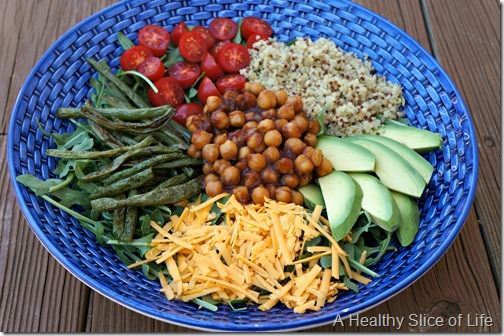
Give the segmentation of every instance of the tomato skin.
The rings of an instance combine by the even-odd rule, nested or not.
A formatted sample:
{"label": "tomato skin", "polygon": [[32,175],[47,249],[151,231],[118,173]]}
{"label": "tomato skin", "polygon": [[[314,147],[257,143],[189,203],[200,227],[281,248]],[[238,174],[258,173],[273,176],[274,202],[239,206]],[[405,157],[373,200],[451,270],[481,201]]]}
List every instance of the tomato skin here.
{"label": "tomato skin", "polygon": [[188,32],[189,30],[187,26],[183,21],[175,26],[171,33],[171,40],[173,45],[177,47],[179,44],[180,39],[184,33]]}
{"label": "tomato skin", "polygon": [[239,74],[231,74],[224,77],[223,77],[216,82],[217,89],[222,93],[223,93],[228,90],[235,90],[240,91],[244,89],[246,81],[245,77]]}
{"label": "tomato skin", "polygon": [[254,43],[260,40],[266,40],[269,38],[258,34],[253,33],[247,40],[247,48],[251,49],[252,48]]}
{"label": "tomato skin", "polygon": [[179,62],[172,65],[168,70],[169,76],[177,80],[181,86],[185,89],[190,88],[195,82],[201,73],[200,65],[186,62],[182,61],[184,62]]}
{"label": "tomato skin", "polygon": [[168,31],[162,27],[157,25],[146,25],[139,31],[138,36],[139,44],[144,46],[150,49],[154,55],[159,57],[165,54],[170,42],[170,35]]}
{"label": "tomato skin", "polygon": [[241,33],[243,37],[247,40],[253,33],[266,37],[270,37],[273,32],[271,26],[267,22],[260,18],[256,17],[247,17],[243,19],[241,27]]}
{"label": "tomato skin", "polygon": [[230,19],[226,18],[216,18],[212,20],[209,26],[210,31],[217,40],[230,40],[235,37],[238,30],[238,24]]}
{"label": "tomato skin", "polygon": [[196,25],[192,30],[192,32],[194,32],[198,34],[204,39],[206,44],[207,50],[211,48],[215,43],[215,38],[212,34],[209,29],[202,27],[204,26]]}
{"label": "tomato skin", "polygon": [[149,87],[148,93],[148,97],[151,104],[155,106],[169,105],[176,108],[184,103],[184,91],[178,82],[174,78],[168,77],[163,77],[154,83],[158,90],[158,93],[154,93],[153,89]]}
{"label": "tomato skin", "polygon": [[225,72],[232,73],[238,72],[240,69],[244,68],[249,65],[250,61],[250,56],[248,51],[246,47],[242,45],[234,43],[230,43],[223,46],[218,52],[216,58],[217,61],[220,66]]}
{"label": "tomato skin", "polygon": [[218,90],[215,85],[209,78],[205,76],[199,85],[198,90],[198,98],[202,105],[206,104],[206,101],[209,96],[221,96],[221,94]]}
{"label": "tomato skin", "polygon": [[185,59],[190,62],[199,62],[203,57],[208,48],[207,49],[206,43],[202,36],[196,32],[191,31],[183,34],[180,39],[179,44],[179,49],[181,56]]}
{"label": "tomato skin", "polygon": [[181,125],[185,127],[187,118],[192,115],[201,114],[203,113],[203,109],[200,103],[186,103],[186,104],[180,105],[177,109],[175,114],[172,119]]}
{"label": "tomato skin", "polygon": [[209,51],[215,58],[217,54],[222,47],[232,42],[229,40],[223,40],[225,41],[220,41],[213,46]]}
{"label": "tomato skin", "polygon": [[217,63],[215,59],[210,53],[206,53],[201,62],[201,71],[205,73],[207,77],[214,81],[218,79],[224,75],[224,73],[220,67]]}
{"label": "tomato skin", "polygon": [[155,81],[163,77],[165,72],[165,69],[163,64],[159,58],[154,56],[150,56],[141,64],[140,65],[137,70],[148,78],[152,81]]}
{"label": "tomato skin", "polygon": [[142,64],[149,56],[153,56],[152,51],[144,46],[134,46],[123,53],[120,58],[120,65],[122,69],[126,71],[131,70],[136,70],[140,64]]}

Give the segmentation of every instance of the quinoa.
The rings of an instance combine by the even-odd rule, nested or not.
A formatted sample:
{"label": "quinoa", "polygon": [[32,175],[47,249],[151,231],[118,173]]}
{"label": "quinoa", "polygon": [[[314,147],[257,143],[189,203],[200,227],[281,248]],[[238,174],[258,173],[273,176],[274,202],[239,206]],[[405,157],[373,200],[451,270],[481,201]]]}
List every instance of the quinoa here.
{"label": "quinoa", "polygon": [[400,109],[404,103],[401,86],[386,80],[384,76],[376,75],[371,63],[367,59],[361,60],[352,53],[345,52],[328,39],[322,38],[315,41],[299,38],[291,46],[273,39],[258,42],[254,45],[255,49],[250,50],[251,62],[248,67],[239,71],[251,82],[259,82],[269,89],[275,90],[284,89],[291,95],[300,95],[303,100],[305,110],[310,118],[315,118],[322,114],[323,121],[327,128],[325,133],[338,136],[346,136],[365,133],[376,133],[378,127],[387,119],[397,119],[403,115]]}

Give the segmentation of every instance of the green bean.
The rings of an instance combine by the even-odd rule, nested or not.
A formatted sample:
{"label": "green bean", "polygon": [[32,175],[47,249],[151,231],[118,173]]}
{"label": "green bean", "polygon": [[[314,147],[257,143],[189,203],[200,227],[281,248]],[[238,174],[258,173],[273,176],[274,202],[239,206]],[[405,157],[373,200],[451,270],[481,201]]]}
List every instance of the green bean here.
{"label": "green bean", "polygon": [[[123,232],[119,240],[128,242],[132,240],[134,235],[135,230],[138,222],[138,207],[127,207],[126,211],[125,220],[125,224]],[[128,195],[128,197],[132,197],[138,194],[137,190],[131,190]]]}
{"label": "green bean", "polygon": [[186,141],[186,142],[190,142],[191,137],[191,133],[184,127],[179,124],[173,120],[170,120],[167,125],[167,126],[170,130],[178,132]]}
{"label": "green bean", "polygon": [[172,136],[170,136],[161,131],[157,131],[152,133],[153,137],[158,141],[163,144],[168,146],[172,146],[177,144],[180,143],[177,139]]}
{"label": "green bean", "polygon": [[133,102],[136,106],[142,108],[150,106],[145,102],[143,98],[141,97],[132,89],[114,75],[111,72],[106,64],[100,63],[93,59],[87,58],[88,62],[101,74],[108,80],[112,83]]}
{"label": "green bean", "polygon": [[96,192],[89,196],[91,200],[104,197],[109,196],[114,196],[136,188],[140,187],[155,177],[152,168],[149,168],[136,174],[113,183],[110,185],[101,187],[96,190]]}
{"label": "green bean", "polygon": [[[122,234],[124,230],[126,208],[122,207],[124,208],[118,208],[114,210],[112,224],[112,232],[114,237],[119,238]],[[126,199],[124,195],[121,195],[116,198],[118,200],[122,200]]]}
{"label": "green bean", "polygon": [[102,98],[102,102],[110,108],[120,108],[133,109],[134,107],[128,101],[126,97],[124,97],[124,100],[113,96],[111,95],[103,95]]}
{"label": "green bean", "polygon": [[120,132],[114,131],[110,131],[111,134],[117,139],[123,143],[124,143],[128,145],[134,145],[138,143],[138,142],[134,140],[129,136]]}
{"label": "green bean", "polygon": [[91,121],[88,122],[88,123],[92,131],[99,141],[105,144],[113,149],[116,148],[124,147],[124,144],[123,144],[112,136],[107,130],[103,128],[99,125]]}
{"label": "green bean", "polygon": [[130,146],[126,146],[104,151],[75,151],[52,149],[47,149],[46,154],[50,156],[67,159],[99,159],[113,157],[125,152],[140,149],[149,146],[154,141],[154,137],[148,137],[141,142],[135,145]]}
{"label": "green bean", "polygon": [[154,169],[170,169],[184,167],[188,166],[201,165],[204,163],[201,159],[191,158],[185,158],[183,159],[177,160],[169,162],[164,163],[154,166]]}
{"label": "green bean", "polygon": [[179,185],[187,181],[188,180],[188,176],[185,174],[180,174],[170,178],[159,184],[159,186],[154,189],[154,191]]}
{"label": "green bean", "polygon": [[[127,108],[96,108],[96,112],[105,117],[110,118],[114,117],[120,119],[124,121],[136,121],[156,118],[160,117],[166,113],[169,107],[165,106],[149,108],[135,108],[131,109]],[[83,115],[80,108],[60,108],[57,112],[57,117],[62,118],[76,118],[83,117]]]}
{"label": "green bean", "polygon": [[200,192],[202,185],[201,177],[197,177],[183,184],[165,188],[158,189],[142,194],[136,195],[123,200],[119,200],[112,198],[102,198],[91,201],[92,208],[97,211],[103,211],[112,210],[124,207],[133,206],[141,207],[166,204],[172,204],[189,198]]}

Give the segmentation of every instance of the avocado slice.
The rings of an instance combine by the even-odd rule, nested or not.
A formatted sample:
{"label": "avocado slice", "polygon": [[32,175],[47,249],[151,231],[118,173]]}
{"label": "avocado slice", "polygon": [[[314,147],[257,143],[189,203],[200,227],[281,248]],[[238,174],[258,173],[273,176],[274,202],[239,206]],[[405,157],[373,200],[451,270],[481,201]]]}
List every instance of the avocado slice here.
{"label": "avocado slice", "polygon": [[347,138],[347,140],[362,146],[370,151],[374,154],[376,159],[375,172],[383,184],[390,189],[398,191],[411,196],[419,198],[422,194],[426,185],[426,183],[420,174],[402,157],[387,147],[379,143],[367,139],[359,138]]}
{"label": "avocado slice", "polygon": [[321,150],[323,154],[331,163],[334,169],[340,171],[353,171],[360,172],[373,171],[375,166],[375,157],[369,150],[340,138],[332,136],[324,136],[319,136],[316,148]]}
{"label": "avocado slice", "polygon": [[361,188],[363,194],[362,203],[362,209],[368,212],[374,223],[375,223],[386,231],[393,232],[399,227],[401,218],[400,215],[399,210],[393,199],[390,191],[375,177],[365,173],[349,173],[349,176],[354,179]]}
{"label": "avocado slice", "polygon": [[415,200],[403,194],[396,192],[392,191],[392,196],[398,208],[400,213],[401,221],[399,228],[396,232],[397,237],[401,245],[405,247],[410,245],[413,241],[418,231],[419,225],[420,214],[417,203]]}
{"label": "avocado slice", "polygon": [[315,208],[315,205],[321,205],[325,209],[325,205],[323,197],[322,192],[319,186],[315,184],[309,184],[307,185],[302,187],[297,190],[302,194],[304,198],[304,202],[307,207],[307,208],[311,209]]}
{"label": "avocado slice", "polygon": [[362,198],[362,191],[358,184],[347,174],[339,171],[334,171],[327,175],[319,178],[319,183],[325,203],[332,234],[333,238],[337,241],[341,240],[348,234],[355,223],[360,213]]}
{"label": "avocado slice", "polygon": [[361,137],[372,141],[377,142],[387,147],[399,155],[406,160],[409,164],[413,166],[422,177],[426,183],[429,183],[431,177],[434,170],[432,166],[429,161],[428,161],[419,154],[413,150],[399,142],[387,137],[374,135],[363,135],[354,137]]}
{"label": "avocado slice", "polygon": [[437,149],[441,146],[442,140],[440,135],[426,130],[404,125],[398,122],[387,121],[384,125],[379,128],[380,135],[397,141],[418,152],[428,152]]}

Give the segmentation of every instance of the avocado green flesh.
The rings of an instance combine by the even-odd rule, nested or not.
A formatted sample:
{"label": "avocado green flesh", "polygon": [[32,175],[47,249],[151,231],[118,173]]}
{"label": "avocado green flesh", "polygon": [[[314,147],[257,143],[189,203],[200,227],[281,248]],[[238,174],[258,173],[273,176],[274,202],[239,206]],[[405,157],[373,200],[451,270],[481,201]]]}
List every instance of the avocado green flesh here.
{"label": "avocado green flesh", "polygon": [[349,176],[344,172],[334,171],[327,175],[319,178],[319,183],[321,187],[322,193],[324,199],[333,238],[337,241],[341,240],[348,234],[355,223],[360,213],[362,198],[362,191],[358,184]]}
{"label": "avocado green flesh", "polygon": [[360,172],[373,171],[375,166],[375,157],[371,152],[362,147],[340,138],[331,136],[321,136],[318,138],[317,149],[321,150],[325,158],[327,158],[331,163],[334,169],[340,171],[355,171]]}
{"label": "avocado green flesh", "polygon": [[349,176],[355,180],[360,187],[363,193],[362,204],[362,209],[368,212],[371,217],[376,224],[385,230],[391,232],[397,229],[400,223],[400,216],[398,208],[393,199],[390,191],[375,177],[364,173],[350,173]]}
{"label": "avocado green flesh", "polygon": [[399,155],[409,163],[422,177],[427,184],[430,180],[434,169],[429,161],[428,161],[419,154],[413,150],[399,142],[387,137],[374,135],[363,135],[361,136],[354,136],[360,138],[367,139],[381,144],[387,147]]}
{"label": "avocado green flesh", "polygon": [[383,184],[390,189],[394,190],[419,198],[422,194],[426,185],[426,183],[422,177],[406,160],[384,145],[366,139],[349,137],[348,140],[354,143],[362,146],[370,151],[374,154],[376,159],[375,172]]}
{"label": "avocado green flesh", "polygon": [[308,208],[312,209],[317,205],[321,205],[324,209],[325,207],[324,199],[322,193],[322,192],[319,186],[315,184],[309,184],[298,189],[299,192],[303,195],[305,204]]}
{"label": "avocado green flesh", "polygon": [[412,127],[395,122],[385,122],[387,123],[379,128],[380,135],[397,141],[418,152],[425,152],[440,148],[442,141],[442,139],[440,135],[429,131]]}
{"label": "avocado green flesh", "polygon": [[415,200],[403,194],[392,191],[392,196],[399,210],[401,221],[399,228],[396,232],[398,239],[402,246],[406,247],[410,245],[413,241],[418,231],[420,214],[417,203]]}

